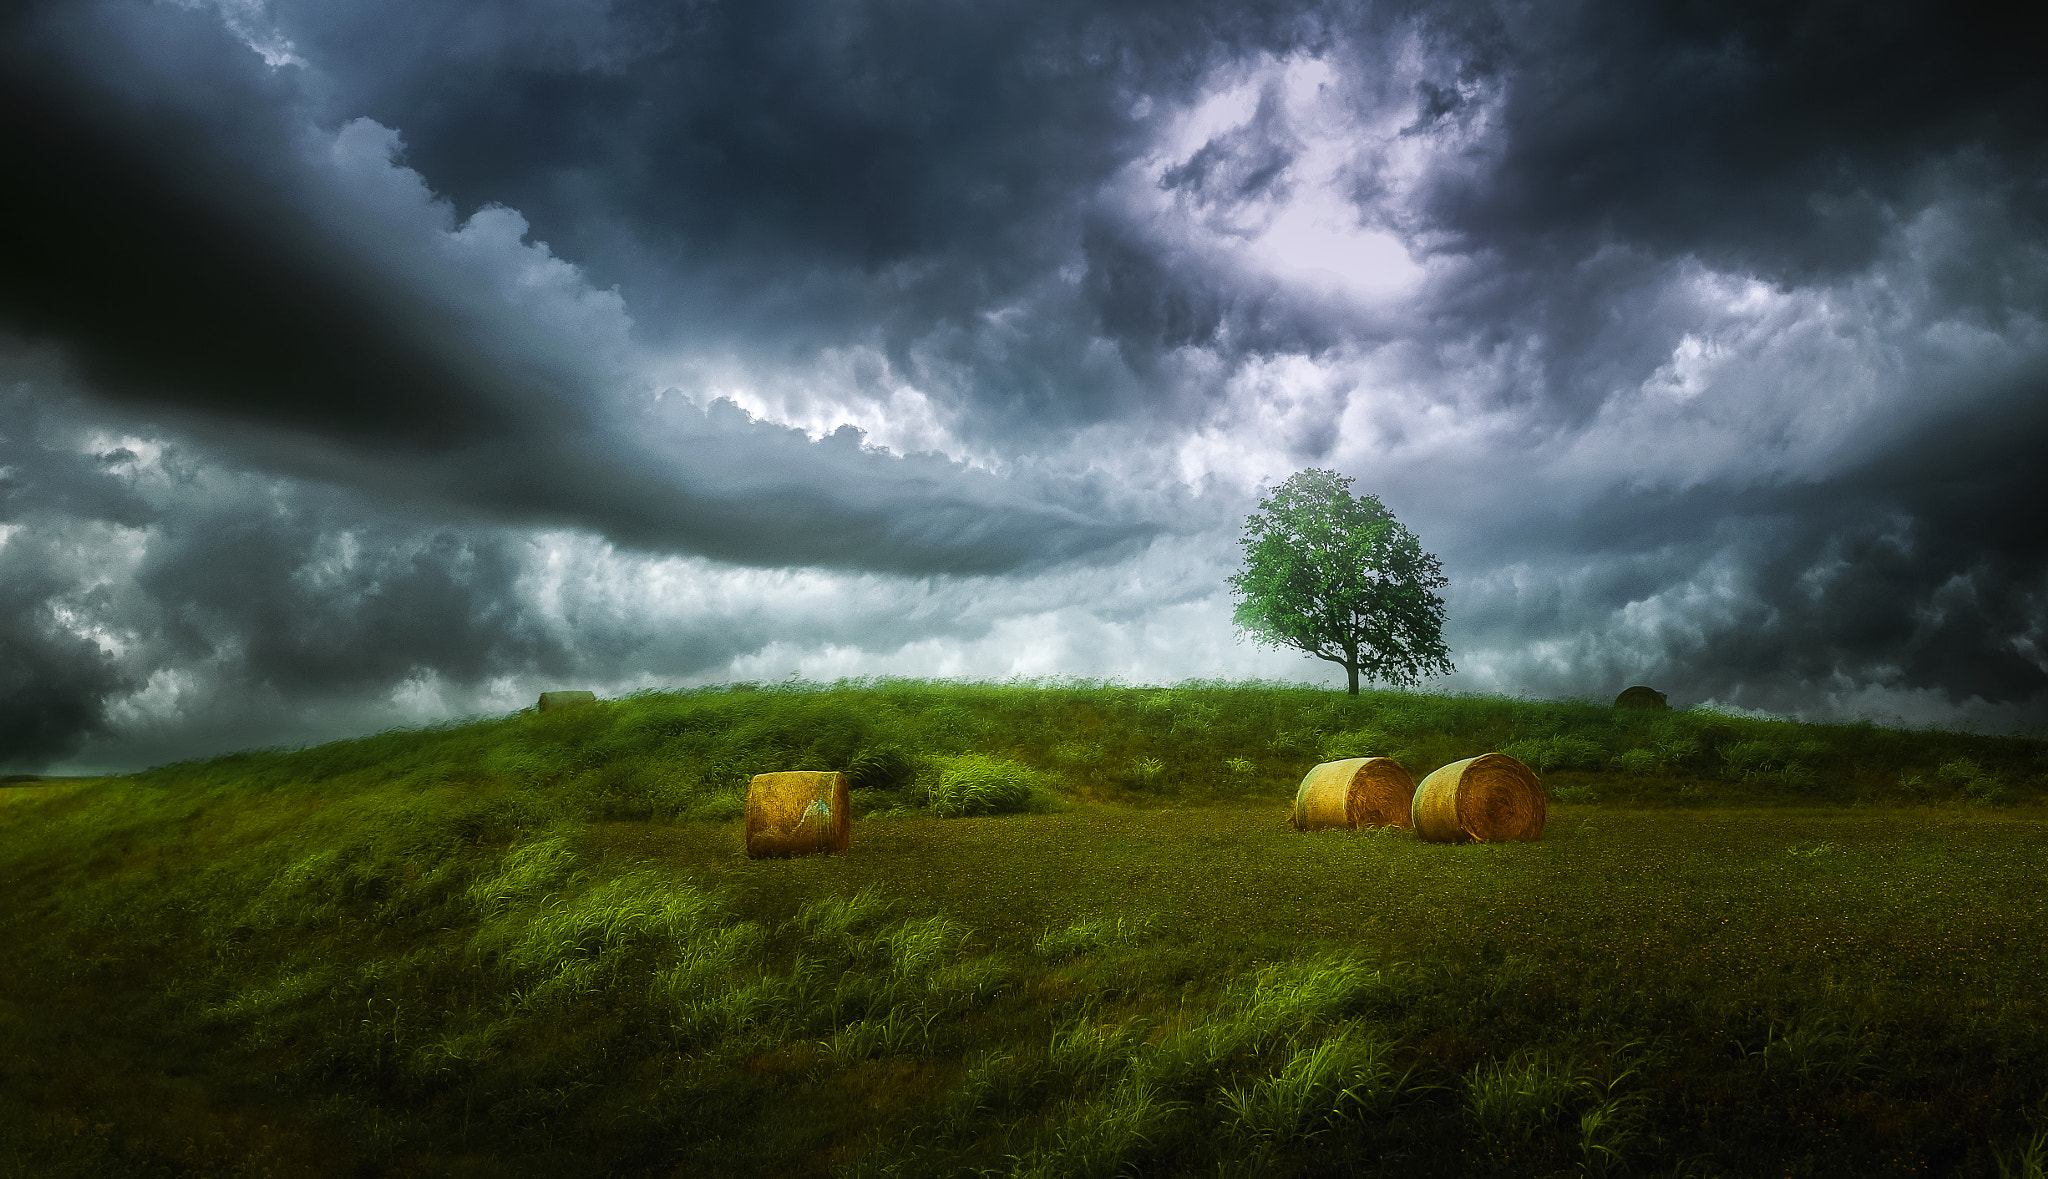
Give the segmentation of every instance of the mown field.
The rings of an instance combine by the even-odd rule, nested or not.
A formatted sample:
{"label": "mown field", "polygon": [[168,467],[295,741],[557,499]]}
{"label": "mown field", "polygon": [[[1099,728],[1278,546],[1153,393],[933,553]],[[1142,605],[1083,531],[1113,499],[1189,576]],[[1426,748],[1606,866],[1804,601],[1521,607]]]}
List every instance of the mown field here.
{"label": "mown field", "polygon": [[[0,1176],[99,1175],[2040,1175],[2048,1156],[2047,745],[2026,739],[1614,710],[1598,704],[1331,692],[1275,685],[961,685],[885,682],[680,693],[160,768],[124,778],[0,790]],[[1541,770],[1553,803],[1541,842],[1447,847],[1388,832],[1295,834],[1284,822],[1300,774],[1325,757],[1389,753],[1415,772],[1498,748]],[[857,779],[853,851],[789,862],[744,859],[737,818],[747,774],[848,767]]]}

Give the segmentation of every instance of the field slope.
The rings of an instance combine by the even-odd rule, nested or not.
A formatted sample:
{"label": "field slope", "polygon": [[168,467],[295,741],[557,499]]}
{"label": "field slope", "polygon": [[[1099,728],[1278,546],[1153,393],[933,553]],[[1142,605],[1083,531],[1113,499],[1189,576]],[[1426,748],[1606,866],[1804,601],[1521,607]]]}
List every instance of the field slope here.
{"label": "field slope", "polygon": [[[0,787],[0,1175],[1214,1175],[2039,1175],[2048,1157],[2048,822],[2040,741],[1465,697],[1334,693],[1276,685],[959,685],[886,682],[676,693],[167,767],[124,778]],[[1390,753],[1416,771],[1499,748],[1539,768],[1554,801],[1541,842],[1441,847],[1389,832],[1294,834],[1284,824],[1295,781],[1323,757]],[[857,777],[855,847],[842,856],[748,861],[735,822],[748,773],[849,767]]]}

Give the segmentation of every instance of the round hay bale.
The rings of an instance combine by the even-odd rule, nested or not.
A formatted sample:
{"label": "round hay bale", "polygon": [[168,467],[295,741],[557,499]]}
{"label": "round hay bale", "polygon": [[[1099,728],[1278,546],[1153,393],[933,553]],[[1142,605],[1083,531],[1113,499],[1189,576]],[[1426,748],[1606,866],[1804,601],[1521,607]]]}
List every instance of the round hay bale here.
{"label": "round hay bale", "polygon": [[596,703],[596,698],[593,692],[586,690],[560,690],[540,693],[537,708],[542,712]]}
{"label": "round hay bale", "polygon": [[848,779],[844,773],[828,771],[791,771],[756,775],[751,779],[744,810],[745,851],[749,858],[785,857],[847,850],[850,844],[850,812]]}
{"label": "round hay bale", "polygon": [[1620,708],[1654,710],[1669,710],[1668,700],[1665,694],[1649,687],[1637,685],[1627,688],[1616,697],[1613,707]]}
{"label": "round hay bale", "polygon": [[1490,753],[1441,767],[1426,777],[1413,794],[1412,825],[1419,838],[1433,842],[1538,840],[1546,817],[1546,794],[1540,781],[1523,763],[1502,753]]}
{"label": "round hay bale", "polygon": [[1410,826],[1411,804],[1415,786],[1412,776],[1394,760],[1384,757],[1348,758],[1316,765],[1303,777],[1295,802],[1291,825],[1298,831],[1357,828],[1361,826]]}

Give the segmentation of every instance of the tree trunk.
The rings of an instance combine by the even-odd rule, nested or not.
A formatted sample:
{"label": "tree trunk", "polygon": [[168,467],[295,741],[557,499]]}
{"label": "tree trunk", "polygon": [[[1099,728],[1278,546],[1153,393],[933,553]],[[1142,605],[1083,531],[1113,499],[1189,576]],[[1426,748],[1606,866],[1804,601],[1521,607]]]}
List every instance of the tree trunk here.
{"label": "tree trunk", "polygon": [[1359,696],[1358,665],[1354,662],[1346,664],[1348,679],[1348,686],[1349,696]]}

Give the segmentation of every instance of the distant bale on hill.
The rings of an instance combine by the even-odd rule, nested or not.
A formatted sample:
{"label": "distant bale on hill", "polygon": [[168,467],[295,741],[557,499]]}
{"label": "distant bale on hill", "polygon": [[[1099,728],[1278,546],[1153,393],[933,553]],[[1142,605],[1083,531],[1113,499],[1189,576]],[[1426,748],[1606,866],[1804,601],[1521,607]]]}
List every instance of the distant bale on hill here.
{"label": "distant bale on hill", "polygon": [[1618,695],[1614,702],[1614,708],[1653,710],[1669,710],[1668,700],[1665,694],[1649,687],[1639,685],[1630,687]]}
{"label": "distant bale on hill", "polygon": [[540,693],[537,708],[542,712],[596,703],[596,698],[593,692],[585,690],[559,690]]}
{"label": "distant bale on hill", "polygon": [[1411,774],[1389,757],[1366,757],[1326,762],[1313,767],[1301,781],[1291,822],[1297,831],[1393,826],[1409,827],[1415,786]]}

